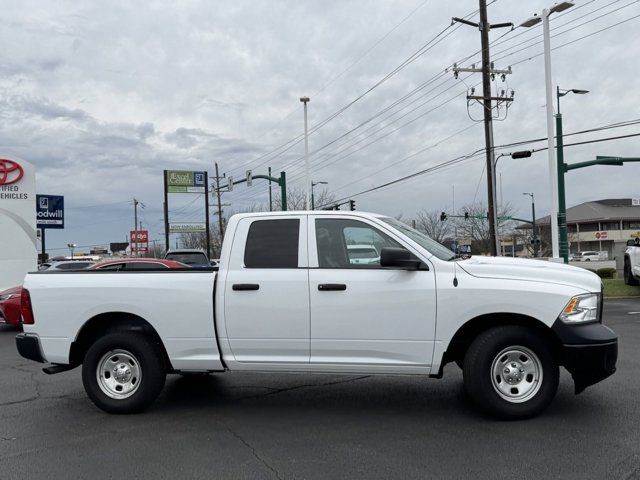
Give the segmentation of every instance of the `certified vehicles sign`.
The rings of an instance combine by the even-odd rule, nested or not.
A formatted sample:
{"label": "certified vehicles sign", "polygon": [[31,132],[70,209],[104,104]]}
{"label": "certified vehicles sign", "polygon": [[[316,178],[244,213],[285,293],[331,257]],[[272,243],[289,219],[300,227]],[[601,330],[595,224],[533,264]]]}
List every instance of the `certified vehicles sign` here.
{"label": "certified vehicles sign", "polygon": [[62,229],[64,228],[64,197],[55,195],[36,195],[36,206],[37,228]]}

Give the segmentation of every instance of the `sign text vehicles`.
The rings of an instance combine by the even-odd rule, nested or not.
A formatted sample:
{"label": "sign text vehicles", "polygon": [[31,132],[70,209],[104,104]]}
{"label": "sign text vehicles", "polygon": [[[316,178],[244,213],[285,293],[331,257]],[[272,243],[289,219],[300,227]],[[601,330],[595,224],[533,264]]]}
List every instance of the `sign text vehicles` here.
{"label": "sign text vehicles", "polygon": [[206,172],[194,171],[175,171],[169,170],[167,173],[167,191],[170,193],[205,193]]}
{"label": "sign text vehicles", "polygon": [[64,197],[55,195],[42,195],[38,194],[36,197],[36,214],[37,228],[60,229],[64,228]]}

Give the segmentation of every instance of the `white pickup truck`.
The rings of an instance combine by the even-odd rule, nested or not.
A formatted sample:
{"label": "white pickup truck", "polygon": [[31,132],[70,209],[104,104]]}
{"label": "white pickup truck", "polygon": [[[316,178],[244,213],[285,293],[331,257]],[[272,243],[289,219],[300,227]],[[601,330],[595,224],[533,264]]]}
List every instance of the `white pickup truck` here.
{"label": "white pickup truck", "polygon": [[[463,369],[464,386],[471,398],[489,413],[502,418],[526,418],[541,412],[553,399],[558,386],[560,365],[572,372],[576,393],[614,373],[617,356],[617,336],[602,323],[602,295],[600,278],[587,270],[553,263],[523,259],[480,257],[461,259],[432,239],[392,218],[359,212],[318,212],[246,213],[230,218],[223,245],[219,270],[193,270],[37,272],[26,275],[22,300],[24,332],[17,337],[17,349],[23,357],[53,364],[43,370],[52,374],[82,365],[82,380],[89,398],[106,412],[125,413],[140,411],[150,405],[162,390],[167,373],[244,371],[367,374],[408,374],[441,378],[446,363],[455,362]],[[381,254],[377,263],[356,263],[349,260],[349,244],[371,245]]]}
{"label": "white pickup truck", "polygon": [[637,237],[633,240],[627,240],[627,248],[624,255],[624,267],[623,272],[624,280],[627,285],[635,286],[640,285],[640,237]]}

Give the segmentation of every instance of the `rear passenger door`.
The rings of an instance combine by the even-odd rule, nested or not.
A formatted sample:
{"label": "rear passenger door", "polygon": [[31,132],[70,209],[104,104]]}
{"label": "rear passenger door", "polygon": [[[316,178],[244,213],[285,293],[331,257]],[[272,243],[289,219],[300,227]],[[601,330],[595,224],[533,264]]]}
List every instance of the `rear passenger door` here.
{"label": "rear passenger door", "polygon": [[262,363],[266,369],[283,364],[297,364],[307,366],[309,361],[310,324],[307,250],[307,216],[284,215],[280,217],[247,217],[240,220],[235,232],[224,284],[224,308],[225,332],[218,332],[224,342],[225,335],[235,361],[244,364]]}

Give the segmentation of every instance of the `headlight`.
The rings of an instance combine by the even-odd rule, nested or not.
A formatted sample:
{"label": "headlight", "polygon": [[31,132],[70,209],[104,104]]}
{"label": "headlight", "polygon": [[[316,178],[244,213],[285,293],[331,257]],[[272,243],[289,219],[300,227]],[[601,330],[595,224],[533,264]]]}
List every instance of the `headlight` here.
{"label": "headlight", "polygon": [[0,301],[4,301],[13,298],[20,297],[20,294],[12,293],[10,294],[0,295]]}
{"label": "headlight", "polygon": [[601,295],[598,293],[591,293],[582,295],[574,296],[565,307],[559,317],[566,323],[583,323],[599,321],[599,304],[601,300]]}

